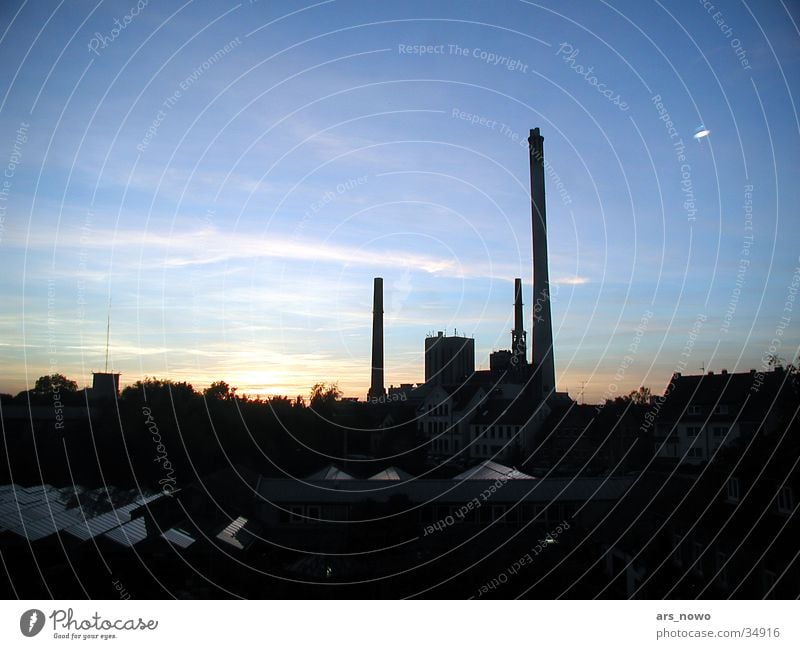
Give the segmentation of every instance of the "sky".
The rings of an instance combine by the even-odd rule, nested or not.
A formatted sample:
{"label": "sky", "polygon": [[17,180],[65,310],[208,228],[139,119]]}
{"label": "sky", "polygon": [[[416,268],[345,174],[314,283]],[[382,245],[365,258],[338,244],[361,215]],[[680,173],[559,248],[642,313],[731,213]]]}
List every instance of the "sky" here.
{"label": "sky", "polygon": [[510,347],[514,277],[524,280],[526,329],[531,325],[531,222],[526,137],[536,127],[545,138],[548,239],[557,388],[589,404],[646,385],[660,395],[673,372],[761,370],[769,353],[791,362],[798,355],[800,324],[800,124],[797,111],[800,70],[800,11],[794,2],[411,1],[89,2],[38,3],[9,0],[0,4],[0,363],[0,392],[15,393],[32,386],[38,376],[58,372],[88,386],[93,371],[120,371],[122,386],[150,376],[190,382],[198,389],[220,379],[251,395],[307,395],[316,382],[337,382],[345,394],[364,398],[369,383],[372,277],[385,278],[386,385],[424,380],[424,337],[439,330],[475,337],[477,367],[486,369],[491,351]]}

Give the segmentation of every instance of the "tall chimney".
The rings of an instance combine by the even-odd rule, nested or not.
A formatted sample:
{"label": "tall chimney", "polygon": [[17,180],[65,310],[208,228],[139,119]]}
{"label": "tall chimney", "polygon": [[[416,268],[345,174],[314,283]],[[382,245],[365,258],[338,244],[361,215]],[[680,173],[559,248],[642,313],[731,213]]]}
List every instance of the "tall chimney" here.
{"label": "tall chimney", "polygon": [[515,368],[523,366],[527,364],[527,352],[526,333],[524,329],[523,320],[522,283],[521,278],[515,278],[514,323],[514,328],[512,332],[512,366]]}
{"label": "tall chimney", "polygon": [[382,400],[385,395],[384,382],[384,355],[383,332],[383,278],[375,277],[374,282],[373,313],[372,348],[371,379],[371,384],[368,393],[368,401]]}
{"label": "tall chimney", "polygon": [[547,251],[547,238],[545,196],[545,177],[543,143],[543,138],[538,128],[530,130],[529,143],[532,216],[533,259],[533,337],[532,360],[534,371],[538,376],[544,398],[555,389],[555,378],[553,354],[553,345]]}

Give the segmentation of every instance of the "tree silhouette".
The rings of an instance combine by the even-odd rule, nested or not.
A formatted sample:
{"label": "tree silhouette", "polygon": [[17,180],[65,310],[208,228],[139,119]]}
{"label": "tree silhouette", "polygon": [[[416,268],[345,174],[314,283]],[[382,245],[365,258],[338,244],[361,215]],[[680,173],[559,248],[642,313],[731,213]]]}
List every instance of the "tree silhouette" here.
{"label": "tree silhouette", "polygon": [[225,381],[215,381],[207,388],[202,392],[206,399],[229,400],[236,398],[235,393],[237,389],[236,387],[231,388]]}
{"label": "tree silhouette", "polygon": [[78,391],[78,386],[76,382],[67,378],[63,374],[57,373],[52,374],[39,377],[34,384],[33,393],[38,396],[42,396],[56,392],[67,392],[74,393]]}
{"label": "tree silhouette", "polygon": [[650,388],[642,386],[637,390],[632,391],[628,394],[627,399],[638,405],[648,405],[650,402],[652,396]]}

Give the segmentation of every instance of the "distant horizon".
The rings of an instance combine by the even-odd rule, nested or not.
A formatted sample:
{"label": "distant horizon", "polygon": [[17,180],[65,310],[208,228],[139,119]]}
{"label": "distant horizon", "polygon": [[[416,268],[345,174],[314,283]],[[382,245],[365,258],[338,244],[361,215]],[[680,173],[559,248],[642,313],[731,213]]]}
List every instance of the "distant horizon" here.
{"label": "distant horizon", "polygon": [[[341,390],[341,385],[336,381],[328,381],[320,380],[308,386],[305,391],[287,392],[255,392],[244,390],[234,382],[227,380],[224,376],[207,383],[200,383],[189,378],[173,379],[157,375],[146,375],[128,383],[122,382],[122,374],[118,373],[120,377],[120,392],[140,381],[155,380],[189,384],[195,391],[201,394],[214,383],[221,381],[236,389],[236,397],[259,398],[285,397],[291,399],[299,397],[308,400],[314,386],[318,384],[335,385]],[[729,374],[744,374],[752,372],[774,372],[774,366],[733,370],[722,366],[719,370],[705,368],[701,371],[676,372],[685,376],[700,376],[721,374],[725,371]],[[641,385],[629,390],[618,391],[613,395],[609,395],[607,400],[612,400],[618,397],[626,397],[642,388],[649,388],[653,396],[661,396],[675,373],[672,373],[659,391],[650,385]],[[600,405],[606,401],[589,401],[585,394],[582,400],[580,393],[568,392],[569,396],[579,405]],[[35,381],[45,374],[34,377],[30,387],[19,390],[5,390],[0,388],[0,394],[9,394],[14,397],[32,389]],[[341,399],[356,399],[367,404],[366,387],[363,394],[354,394],[342,391]],[[92,388],[90,374],[89,380],[82,383],[78,380],[78,392]],[[425,383],[424,379],[417,381],[405,381],[401,382],[418,387]],[[388,382],[385,388],[400,388],[401,384]],[[99,374],[118,374],[112,370],[91,372]],[[789,362],[779,359],[785,363],[784,367],[791,365],[797,367],[796,360]],[[65,375],[67,379],[76,380],[73,376]],[[566,392],[559,388],[558,392]]]}

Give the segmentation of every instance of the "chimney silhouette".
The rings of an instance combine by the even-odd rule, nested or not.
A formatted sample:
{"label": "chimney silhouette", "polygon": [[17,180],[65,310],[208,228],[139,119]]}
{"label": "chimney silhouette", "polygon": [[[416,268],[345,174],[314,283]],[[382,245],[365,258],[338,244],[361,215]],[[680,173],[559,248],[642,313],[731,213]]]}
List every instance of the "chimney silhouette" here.
{"label": "chimney silhouette", "polygon": [[530,130],[529,144],[532,217],[533,269],[533,320],[532,363],[540,385],[542,396],[546,396],[555,389],[555,380],[549,282],[545,196],[545,177],[543,139],[538,128]]}
{"label": "chimney silhouette", "polygon": [[512,331],[512,360],[512,366],[518,368],[527,364],[527,350],[526,333],[524,329],[523,318],[522,283],[521,278],[515,278],[514,323],[514,328]]}
{"label": "chimney silhouette", "polygon": [[372,348],[371,382],[367,397],[369,401],[382,400],[385,395],[384,382],[384,355],[383,332],[383,278],[377,277],[374,280],[373,313]]}

